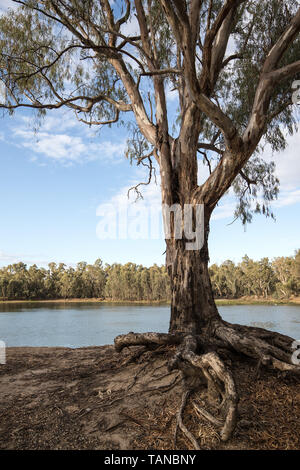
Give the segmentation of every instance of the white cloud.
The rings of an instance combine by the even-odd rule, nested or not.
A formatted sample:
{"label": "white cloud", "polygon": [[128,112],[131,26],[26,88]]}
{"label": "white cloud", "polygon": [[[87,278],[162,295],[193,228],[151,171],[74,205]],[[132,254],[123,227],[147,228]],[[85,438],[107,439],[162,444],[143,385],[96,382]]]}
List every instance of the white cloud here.
{"label": "white cloud", "polygon": [[57,160],[61,160],[78,161],[82,155],[87,154],[87,146],[83,143],[81,138],[63,134],[51,134],[43,132],[35,136],[34,132],[17,129],[14,134],[22,139],[21,145],[32,150],[33,152],[42,154],[50,158]]}
{"label": "white cloud", "polygon": [[265,155],[266,160],[273,160],[276,165],[276,173],[280,181],[281,186],[282,190],[293,190],[300,187],[300,155],[299,151],[300,147],[300,132],[298,132],[291,136],[287,137],[288,145],[287,149],[281,152],[271,155],[271,152],[269,150],[269,155]]}
{"label": "white cloud", "polygon": [[30,160],[45,163],[45,158],[54,161],[64,164],[71,164],[97,160],[107,160],[111,162],[118,162],[123,159],[126,145],[125,139],[121,139],[114,141],[103,140],[86,126],[81,125],[75,118],[68,113],[58,113],[56,117],[49,115],[43,120],[37,132],[32,130],[33,122],[31,118],[22,116],[14,121],[14,127],[11,131],[14,138],[13,141],[14,145],[25,148],[34,153],[31,156]]}
{"label": "white cloud", "polygon": [[136,16],[134,15],[135,16],[131,16],[130,20],[125,23],[121,26],[121,34],[123,34],[125,36],[135,36],[140,34],[140,31],[138,21]]}
{"label": "white cloud", "polygon": [[298,203],[300,203],[300,189],[296,189],[298,190],[287,191],[283,191],[280,195],[278,199],[273,205],[278,208],[283,207],[289,206]]}
{"label": "white cloud", "polygon": [[9,0],[0,0],[0,10],[7,10],[9,8],[16,9],[18,7],[13,1]]}
{"label": "white cloud", "polygon": [[218,220],[227,218],[231,217],[232,219],[236,205],[234,202],[226,202],[219,205],[217,206],[214,211],[212,216],[212,220]]}
{"label": "white cloud", "polygon": [[133,239],[137,238],[146,239],[163,239],[161,197],[159,176],[157,179],[157,185],[153,179],[149,185],[145,186],[143,185],[138,188],[143,195],[143,199],[137,199],[137,195],[134,190],[130,191],[128,199],[128,190],[140,182],[144,182],[148,180],[148,174],[146,170],[137,168],[134,176],[131,180],[128,185],[124,186],[114,195],[109,199],[104,200],[97,208],[96,215],[101,218],[97,226],[97,236],[102,239],[107,238],[129,238]]}
{"label": "white cloud", "polygon": [[[53,115],[49,115],[45,117],[41,123],[40,127],[40,131],[50,132],[55,131],[59,128],[60,132],[64,132],[71,129],[75,129],[81,127],[75,117],[73,113],[68,112],[64,112],[61,114]],[[31,118],[25,118],[25,122],[27,122],[30,126]]]}
{"label": "white cloud", "polygon": [[[280,181],[280,192],[277,200],[273,201],[271,204],[274,209],[289,206],[300,203],[300,159],[299,155],[300,143],[300,131],[291,136],[287,137],[288,147],[282,152],[272,154],[270,147],[266,146],[263,157],[266,161],[274,161],[276,165],[276,170],[275,172]],[[231,188],[228,195],[220,201],[220,205],[217,206],[212,215],[212,220],[218,220],[233,217],[234,211],[236,206],[235,204],[233,192]],[[204,169],[198,172],[201,173]],[[201,182],[204,180],[201,177]]]}

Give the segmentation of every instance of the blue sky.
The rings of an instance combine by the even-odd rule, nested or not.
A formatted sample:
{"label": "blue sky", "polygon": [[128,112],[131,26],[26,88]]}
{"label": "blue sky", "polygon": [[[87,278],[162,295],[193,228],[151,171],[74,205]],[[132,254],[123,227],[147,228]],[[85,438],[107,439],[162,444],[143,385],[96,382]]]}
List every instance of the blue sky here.
{"label": "blue sky", "polygon": [[[147,174],[139,167],[131,166],[124,156],[127,136],[125,130],[119,127],[103,128],[99,132],[77,121],[72,111],[49,112],[36,135],[33,130],[35,123],[30,112],[22,110],[11,117],[0,118],[0,266],[20,261],[46,266],[51,261],[75,264],[80,261],[94,262],[99,257],[108,263],[131,261],[149,266],[154,263],[163,264],[165,247],[163,237],[159,239],[100,239],[97,235],[97,227],[100,221],[99,208],[103,204],[112,204],[116,207],[126,202],[128,188],[147,179]],[[286,151],[273,155],[267,147],[264,156],[267,160],[274,159],[281,184],[279,199],[273,204],[277,222],[257,215],[245,231],[239,221],[229,225],[232,220],[235,204],[230,194],[224,197],[215,211],[211,224],[210,247],[211,263],[232,259],[237,263],[246,254],[255,259],[265,256],[270,258],[293,255],[295,250],[300,248],[300,160],[299,156],[300,136],[299,132],[288,139],[289,145]],[[151,207],[159,207],[160,201],[159,187],[153,183],[143,190],[144,202],[132,203],[135,197],[131,197],[131,210],[140,208],[142,215]],[[173,94],[169,92],[170,110],[176,107]],[[7,0],[0,0],[0,9],[12,3]],[[134,32],[134,25],[129,25],[130,33]]]}
{"label": "blue sky", "polygon": [[[104,128],[99,132],[77,122],[71,111],[50,112],[36,135],[33,131],[34,121],[28,112],[22,111],[11,117],[2,117],[0,136],[0,172],[1,176],[0,195],[0,264],[4,265],[21,260],[29,264],[45,265],[52,261],[74,264],[82,260],[93,263],[98,256],[108,263],[130,261],[147,265],[164,263],[164,239],[99,239],[96,232],[99,221],[99,206],[106,203],[117,205],[127,201],[127,188],[147,178],[146,173],[128,162],[124,156],[127,134],[122,128]],[[223,199],[216,210],[211,225],[210,248],[211,262],[221,262],[228,258],[238,262],[246,252],[252,258],[284,256],[293,255],[295,250],[300,247],[299,239],[300,227],[299,217],[300,201],[300,162],[299,155],[300,137],[299,132],[289,139],[289,148],[284,152],[273,156],[281,182],[281,192],[278,200],[273,204],[277,222],[257,215],[245,231],[239,221],[229,225],[233,218],[234,201],[230,195]],[[154,183],[144,189],[144,201],[133,203],[135,197],[131,196],[131,208],[144,210],[151,205],[159,205],[160,200],[159,187]],[[265,154],[266,159],[270,159],[271,155]]]}

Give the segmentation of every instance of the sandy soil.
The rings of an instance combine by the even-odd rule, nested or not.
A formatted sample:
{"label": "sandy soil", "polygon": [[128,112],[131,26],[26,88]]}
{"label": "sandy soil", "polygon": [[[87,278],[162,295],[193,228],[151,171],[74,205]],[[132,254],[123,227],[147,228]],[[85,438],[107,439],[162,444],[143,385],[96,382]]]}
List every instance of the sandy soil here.
{"label": "sandy soil", "polygon": [[[177,372],[167,373],[167,361],[174,353],[174,349],[158,350],[155,354],[148,352],[138,356],[144,349],[139,347],[126,349],[120,354],[115,353],[113,346],[102,346],[77,349],[57,348],[7,348],[7,364],[0,366],[0,449],[174,449],[174,434],[176,422],[176,413],[182,396],[181,377]],[[184,422],[194,432],[203,449],[300,449],[300,380],[270,372],[261,372],[259,379],[255,377],[256,364],[247,361],[242,363],[234,362],[233,368],[241,398],[239,406],[240,420],[234,436],[227,444],[221,443],[215,429],[193,413],[190,404],[186,410]],[[179,430],[176,449],[191,449],[190,444]],[[197,400],[205,400],[206,393],[204,389],[198,395]]]}

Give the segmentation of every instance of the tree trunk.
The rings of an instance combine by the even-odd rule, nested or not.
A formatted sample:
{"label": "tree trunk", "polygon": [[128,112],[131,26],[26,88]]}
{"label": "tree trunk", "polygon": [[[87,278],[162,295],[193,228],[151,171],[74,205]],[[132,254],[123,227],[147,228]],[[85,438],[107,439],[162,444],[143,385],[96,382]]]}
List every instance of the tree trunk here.
{"label": "tree trunk", "polygon": [[[170,333],[182,332],[195,334],[199,334],[203,327],[209,326],[210,322],[220,318],[214,301],[212,288],[208,270],[208,247],[209,221],[211,213],[208,207],[204,209],[204,237],[204,245],[201,250],[189,250],[186,245],[191,242],[183,231],[183,239],[176,239],[175,214],[169,219],[169,237],[166,241],[166,263],[171,283],[171,313],[169,329]],[[176,205],[180,207],[184,216],[186,204],[192,205],[194,211],[197,203],[193,196],[198,185],[197,178],[198,169],[197,154],[197,126],[190,126],[190,122],[196,117],[192,114],[186,125],[182,130],[180,138],[174,141],[171,146],[167,143],[160,146],[160,154],[162,203],[170,209]],[[193,219],[194,230],[196,217],[194,212]],[[198,111],[194,108],[193,112],[198,115]]]}
{"label": "tree trunk", "polygon": [[[256,373],[262,365],[282,371],[300,374],[299,365],[294,364],[291,354],[293,339],[286,336],[259,328],[231,324],[222,320],[215,305],[208,267],[209,255],[208,257],[209,210],[204,218],[204,246],[199,250],[187,250],[186,242],[192,242],[186,238],[178,239],[174,236],[174,217],[171,223],[173,237],[167,240],[166,264],[171,280],[171,314],[168,334],[155,332],[141,333],[131,332],[125,335],[118,335],[114,341],[117,352],[128,346],[148,346],[153,349],[153,354],[160,354],[166,346],[176,346],[176,353],[168,364],[169,371],[178,370],[182,371],[183,387],[182,401],[177,416],[177,425],[187,437],[192,443],[195,449],[200,449],[200,445],[185,425],[182,418],[183,410],[186,404],[188,395],[199,391],[206,381],[209,407],[214,410],[213,414],[204,407],[200,407],[196,401],[191,402],[197,414],[203,417],[219,429],[221,441],[227,441],[233,434],[238,418],[238,405],[239,397],[236,387],[234,377],[226,361],[233,351],[238,354],[250,357],[257,361]],[[183,198],[173,203],[184,206]]]}
{"label": "tree trunk", "polygon": [[[166,263],[171,283],[171,314],[168,334],[152,332],[121,335],[115,338],[115,347],[119,351],[128,346],[140,346],[159,347],[155,353],[159,353],[167,345],[177,346],[176,353],[168,365],[169,370],[181,369],[184,386],[182,402],[177,417],[177,425],[191,441],[196,449],[200,449],[199,444],[183,423],[182,416],[188,394],[198,389],[201,384],[207,382],[210,401],[214,396],[216,416],[199,407],[197,403],[193,402],[196,412],[220,428],[220,437],[224,442],[231,437],[236,425],[238,413],[238,394],[236,390],[234,378],[224,359],[234,351],[257,360],[258,367],[263,365],[284,371],[300,372],[299,366],[292,363],[291,352],[292,338],[262,329],[231,324],[222,320],[215,305],[208,267],[209,256],[208,251],[209,219],[216,200],[207,199],[205,190],[197,194],[197,141],[193,135],[195,127],[189,124],[196,121],[189,114],[187,124],[181,132],[181,139],[170,142],[162,132],[159,148],[162,198],[166,235]],[[190,236],[198,236],[197,229],[201,223],[204,230],[204,242],[201,249],[201,243],[192,250]],[[185,233],[186,229],[186,204],[195,211],[188,224],[189,233]],[[197,213],[197,204],[205,203],[203,220]],[[215,196],[215,187],[205,188]]]}
{"label": "tree trunk", "polygon": [[220,318],[214,299],[213,292],[208,269],[208,262],[209,260],[207,242],[208,229],[205,238],[205,244],[201,250],[186,250],[186,240],[168,240],[166,262],[171,282],[171,313],[169,329],[170,333],[184,332],[194,334],[200,334],[203,328],[209,328],[211,322]]}

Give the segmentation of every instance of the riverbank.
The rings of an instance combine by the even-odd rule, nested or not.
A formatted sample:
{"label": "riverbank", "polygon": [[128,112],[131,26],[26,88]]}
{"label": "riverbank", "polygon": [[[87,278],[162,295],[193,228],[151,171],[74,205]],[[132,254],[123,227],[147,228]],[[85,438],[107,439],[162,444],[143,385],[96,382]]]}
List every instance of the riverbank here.
{"label": "riverbank", "polygon": [[242,297],[244,298],[236,299],[216,299],[216,304],[219,305],[265,305],[300,305],[300,297],[296,297],[288,299],[257,298],[247,297]]}
{"label": "riverbank", "polygon": [[[41,449],[100,449],[111,450],[118,449],[173,450],[177,411],[180,405],[182,392],[181,379],[178,372],[168,373],[166,365],[176,350],[172,347],[153,357],[147,353],[130,361],[131,355],[138,352],[139,348],[124,349],[119,355],[112,345],[76,349],[35,347],[8,348],[6,364],[0,366],[0,402],[1,410],[0,449],[36,450]],[[239,422],[233,438],[228,443],[222,443],[215,428],[202,418],[196,417],[190,402],[186,409],[184,422],[197,438],[202,449],[300,449],[300,408],[299,379],[263,370],[257,378],[257,364],[249,360],[227,364],[232,368],[240,396],[239,409]],[[191,449],[190,444],[179,430],[176,449]],[[206,400],[205,391],[197,393],[197,399]]]}
{"label": "riverbank", "polygon": [[[113,304],[127,305],[130,304],[153,305],[168,305],[171,303],[167,300],[161,301],[155,301],[139,300],[133,301],[125,300],[127,301],[110,300],[95,298],[74,298],[72,299],[58,299],[36,300],[0,300],[0,306],[3,304],[36,304],[59,303],[59,304],[86,303]],[[249,297],[244,297],[237,299],[215,299],[217,305],[223,306],[228,305],[264,305],[262,304],[271,305],[300,305],[300,297],[296,297],[288,299],[257,298]]]}

